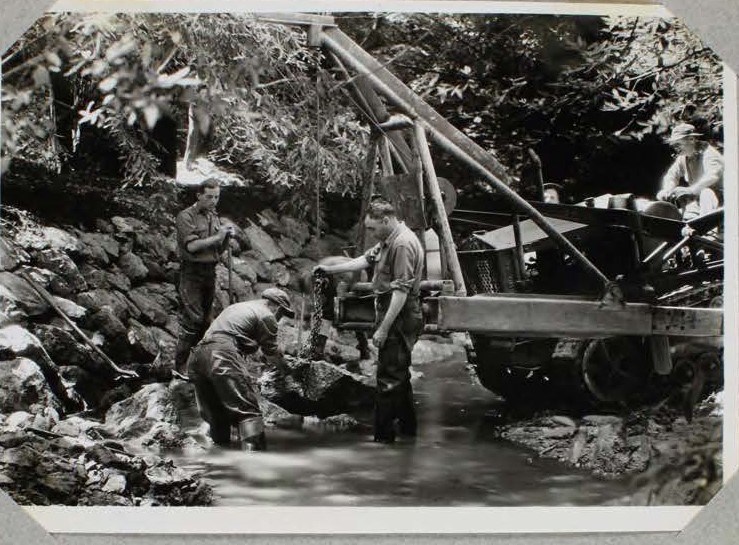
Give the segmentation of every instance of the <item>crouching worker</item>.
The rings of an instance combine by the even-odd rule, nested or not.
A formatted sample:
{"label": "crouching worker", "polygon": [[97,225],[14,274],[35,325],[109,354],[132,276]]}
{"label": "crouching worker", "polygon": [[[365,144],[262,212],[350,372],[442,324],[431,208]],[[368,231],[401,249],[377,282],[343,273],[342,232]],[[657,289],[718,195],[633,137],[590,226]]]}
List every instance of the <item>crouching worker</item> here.
{"label": "crouching worker", "polygon": [[263,418],[259,406],[259,394],[256,382],[261,365],[254,355],[260,349],[266,360],[280,371],[285,371],[285,362],[277,344],[278,321],[282,315],[294,316],[290,301],[285,291],[275,288],[267,288],[262,294],[260,299],[233,304],[223,310],[210,326],[188,360],[189,377],[195,387],[197,401],[201,417],[210,424],[210,436],[217,445],[230,445],[232,427],[235,428],[243,450],[266,450]]}

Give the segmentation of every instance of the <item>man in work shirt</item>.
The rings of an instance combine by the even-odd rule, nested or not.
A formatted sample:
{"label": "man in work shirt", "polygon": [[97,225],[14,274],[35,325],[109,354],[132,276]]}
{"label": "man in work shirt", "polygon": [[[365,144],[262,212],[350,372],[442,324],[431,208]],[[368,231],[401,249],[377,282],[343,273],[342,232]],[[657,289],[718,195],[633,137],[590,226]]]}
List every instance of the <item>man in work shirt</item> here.
{"label": "man in work shirt", "polygon": [[233,225],[222,227],[216,212],[220,194],[220,188],[217,180],[207,179],[199,186],[196,203],[180,212],[176,217],[177,239],[180,261],[180,273],[178,291],[180,299],[180,324],[175,359],[175,374],[184,377],[187,361],[191,348],[199,341],[210,322],[215,289],[215,269],[221,253],[233,232]]}
{"label": "man in work shirt", "polygon": [[232,304],[221,312],[212,323],[188,359],[188,374],[195,387],[197,401],[201,416],[210,424],[210,434],[215,444],[230,445],[232,427],[236,428],[241,443],[240,447],[245,450],[264,450],[266,446],[263,418],[259,406],[259,396],[256,382],[261,365],[253,356],[259,349],[268,362],[282,372],[285,366],[282,354],[277,345],[278,321],[282,315],[294,316],[290,301],[285,292],[277,288],[268,288],[261,294],[261,299]]}
{"label": "man in work shirt", "polygon": [[697,131],[695,126],[687,123],[681,123],[674,128],[668,141],[678,151],[678,155],[662,180],[662,187],[656,196],[658,200],[669,200],[682,197],[693,197],[696,202],[687,205],[686,213],[694,215],[704,215],[718,208],[722,199],[724,162],[721,153],[703,139],[703,135]]}
{"label": "man in work shirt", "polygon": [[373,284],[378,325],[371,341],[378,348],[377,377],[374,422],[374,438],[375,442],[392,443],[395,439],[395,420],[398,420],[400,434],[415,437],[417,425],[410,376],[411,354],[423,326],[420,299],[420,286],[423,270],[423,248],[416,235],[402,222],[398,220],[393,205],[382,199],[375,199],[369,204],[365,225],[367,233],[380,241],[363,255],[343,264],[329,265],[318,265],[315,270],[331,274],[362,270],[374,266]]}

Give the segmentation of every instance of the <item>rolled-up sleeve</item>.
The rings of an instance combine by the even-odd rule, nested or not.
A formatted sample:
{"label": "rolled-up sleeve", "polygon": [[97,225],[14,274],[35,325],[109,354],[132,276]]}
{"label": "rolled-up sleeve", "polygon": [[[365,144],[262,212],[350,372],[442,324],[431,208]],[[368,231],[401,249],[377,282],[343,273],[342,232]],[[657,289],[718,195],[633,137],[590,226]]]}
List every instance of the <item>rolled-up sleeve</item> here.
{"label": "rolled-up sleeve", "polygon": [[186,249],[188,243],[198,239],[197,226],[195,221],[191,214],[186,211],[184,211],[177,216],[176,221],[177,235],[178,243],[182,248]]}
{"label": "rolled-up sleeve", "polygon": [[390,284],[391,290],[398,290],[406,293],[410,292],[415,281],[414,250],[406,245],[400,245],[395,248],[392,261],[393,265],[392,275],[393,279]]}

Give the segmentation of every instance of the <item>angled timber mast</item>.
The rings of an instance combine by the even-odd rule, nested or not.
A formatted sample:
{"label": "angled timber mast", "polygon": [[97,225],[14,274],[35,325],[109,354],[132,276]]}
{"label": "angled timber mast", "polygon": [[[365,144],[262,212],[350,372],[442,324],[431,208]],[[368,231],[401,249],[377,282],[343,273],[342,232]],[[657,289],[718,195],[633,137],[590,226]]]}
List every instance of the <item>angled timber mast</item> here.
{"label": "angled timber mast", "polygon": [[[412,149],[398,131],[389,131],[386,135],[391,145],[384,153],[393,156],[406,173],[420,162],[440,233],[441,244],[454,284],[454,293],[438,296],[438,329],[503,334],[524,334],[528,336],[547,336],[564,335],[581,338],[614,335],[637,335],[666,340],[666,336],[697,337],[721,336],[723,332],[723,314],[722,309],[654,306],[649,304],[624,302],[611,288],[615,285],[539,211],[548,207],[529,203],[509,187],[510,176],[496,158],[452,125],[379,62],[339,29],[333,17],[311,14],[279,13],[260,13],[253,16],[261,22],[301,26],[307,30],[309,47],[322,47],[344,75],[361,108],[378,123],[388,122],[389,116],[380,96],[412,121],[411,137],[416,149]],[[594,300],[518,294],[467,297],[463,278],[426,139],[427,133],[436,144],[477,173],[505,198],[517,213],[528,217],[562,250],[603,285],[604,300]],[[670,357],[661,350],[663,357]]]}

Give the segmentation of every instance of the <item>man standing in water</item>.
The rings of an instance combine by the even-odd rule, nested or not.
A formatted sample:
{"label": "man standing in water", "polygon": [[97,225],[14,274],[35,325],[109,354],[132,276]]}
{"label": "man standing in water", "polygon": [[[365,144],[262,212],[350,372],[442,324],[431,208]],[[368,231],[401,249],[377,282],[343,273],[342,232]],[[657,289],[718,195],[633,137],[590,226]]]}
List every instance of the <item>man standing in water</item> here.
{"label": "man standing in water", "polygon": [[184,378],[188,356],[192,347],[201,339],[210,322],[215,289],[215,269],[220,255],[233,232],[233,226],[229,225],[222,227],[216,212],[220,194],[219,182],[214,179],[206,179],[198,188],[196,203],[180,212],[176,217],[177,239],[180,261],[180,273],[178,290],[180,301],[180,320],[174,374],[180,378]]}
{"label": "man standing in water", "polygon": [[294,316],[288,295],[278,288],[266,288],[260,299],[232,304],[221,312],[212,323],[188,359],[188,374],[195,387],[197,401],[201,417],[210,424],[210,435],[217,445],[230,445],[231,431],[235,426],[243,450],[266,450],[266,440],[256,381],[261,365],[253,356],[260,349],[266,360],[280,371],[284,371],[285,365],[282,354],[277,345],[278,322],[282,315]]}
{"label": "man standing in water", "polygon": [[401,435],[416,436],[417,424],[410,380],[411,353],[423,326],[420,299],[420,286],[423,270],[423,247],[415,234],[402,222],[397,219],[394,207],[384,199],[374,199],[369,205],[365,223],[366,232],[377,239],[378,243],[361,256],[341,264],[319,265],[314,270],[332,274],[362,270],[374,265],[373,287],[378,325],[371,341],[378,348],[377,377],[374,422],[374,441],[384,443],[393,443],[396,435],[395,420],[399,423],[398,430]]}

